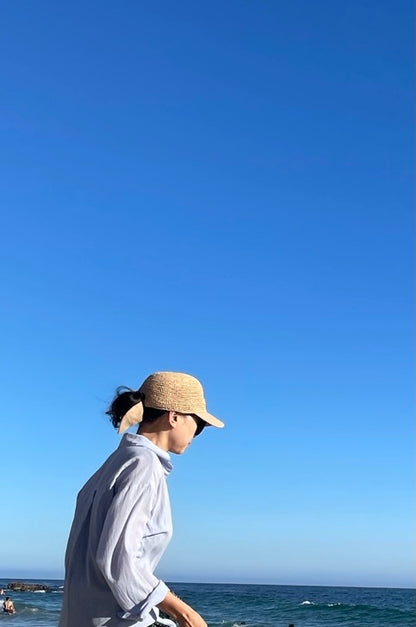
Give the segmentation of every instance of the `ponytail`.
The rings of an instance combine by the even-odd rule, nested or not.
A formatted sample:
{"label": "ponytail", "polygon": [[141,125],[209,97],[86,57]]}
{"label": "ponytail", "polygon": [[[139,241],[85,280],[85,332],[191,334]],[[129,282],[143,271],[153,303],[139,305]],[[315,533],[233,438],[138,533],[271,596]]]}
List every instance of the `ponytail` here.
{"label": "ponytail", "polygon": [[116,393],[108,409],[105,413],[110,417],[110,421],[114,428],[118,430],[123,417],[134,405],[141,401],[143,404],[143,422],[148,422],[153,421],[163,415],[167,411],[158,409],[146,407],[144,404],[145,395],[138,390],[135,391],[125,386],[120,386],[116,389]]}

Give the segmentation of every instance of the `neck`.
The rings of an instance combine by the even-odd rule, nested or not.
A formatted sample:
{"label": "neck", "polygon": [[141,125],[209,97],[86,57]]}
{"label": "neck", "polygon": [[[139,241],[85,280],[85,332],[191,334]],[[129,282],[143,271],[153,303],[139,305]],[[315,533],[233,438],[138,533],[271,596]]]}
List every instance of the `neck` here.
{"label": "neck", "polygon": [[167,452],[169,449],[167,440],[168,438],[168,432],[166,431],[154,430],[151,428],[151,424],[146,425],[142,424],[139,428],[137,433],[147,438],[154,444],[163,450]]}

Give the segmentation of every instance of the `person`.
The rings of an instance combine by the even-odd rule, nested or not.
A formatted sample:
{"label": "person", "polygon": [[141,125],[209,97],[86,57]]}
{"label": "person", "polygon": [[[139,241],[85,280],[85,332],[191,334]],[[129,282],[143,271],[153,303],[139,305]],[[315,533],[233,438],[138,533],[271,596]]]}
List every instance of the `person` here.
{"label": "person", "polygon": [[15,614],[16,612],[13,601],[9,598],[11,597],[6,596],[5,600],[3,603],[3,612],[10,614]]}
{"label": "person", "polygon": [[[124,435],[118,447],[87,482],[78,494],[75,513],[66,549],[64,595],[59,627],[147,627],[151,625],[175,625],[172,621],[161,616],[160,610],[183,627],[207,627],[204,619],[191,607],[173,593],[154,573],[156,567],[172,535],[172,521],[166,479],[172,469],[170,453],[183,454],[194,438],[207,426],[223,427],[224,423],[207,411],[203,388],[200,382],[191,375],[175,372],[156,372],[149,376],[136,391],[119,387],[108,411],[113,426]],[[139,424],[137,433],[124,433],[128,428]]]}
{"label": "person", "polygon": [[4,590],[2,587],[0,590],[0,596],[4,596],[5,594]]}

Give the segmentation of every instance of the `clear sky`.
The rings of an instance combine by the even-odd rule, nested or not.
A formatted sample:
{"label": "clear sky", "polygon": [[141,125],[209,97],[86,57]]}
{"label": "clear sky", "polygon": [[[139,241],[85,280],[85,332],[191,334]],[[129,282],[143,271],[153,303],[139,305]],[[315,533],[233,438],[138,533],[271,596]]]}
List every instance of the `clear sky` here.
{"label": "clear sky", "polygon": [[225,430],[208,429],[175,464],[169,483],[174,517],[175,535],[157,573],[169,581],[208,581],[297,584],[413,586],[413,312],[412,289],[413,218],[412,203],[413,8],[410,1],[259,0],[72,2],[22,0],[1,5],[1,142],[2,394],[0,577],[62,577],[65,546],[77,491],[119,442],[104,413],[116,385],[138,386],[154,370],[180,370],[197,375],[205,385],[209,409],[227,422]]}

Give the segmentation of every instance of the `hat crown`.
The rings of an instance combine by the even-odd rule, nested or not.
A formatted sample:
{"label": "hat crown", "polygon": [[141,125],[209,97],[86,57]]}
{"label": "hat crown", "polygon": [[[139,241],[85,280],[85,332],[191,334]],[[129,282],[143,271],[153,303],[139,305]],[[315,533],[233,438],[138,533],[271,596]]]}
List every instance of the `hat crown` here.
{"label": "hat crown", "polygon": [[176,372],[156,372],[151,375],[145,380],[140,388],[140,392],[144,393],[144,406],[171,411],[176,411],[182,413],[197,413],[206,411],[206,405],[203,388],[199,380],[189,374]]}

